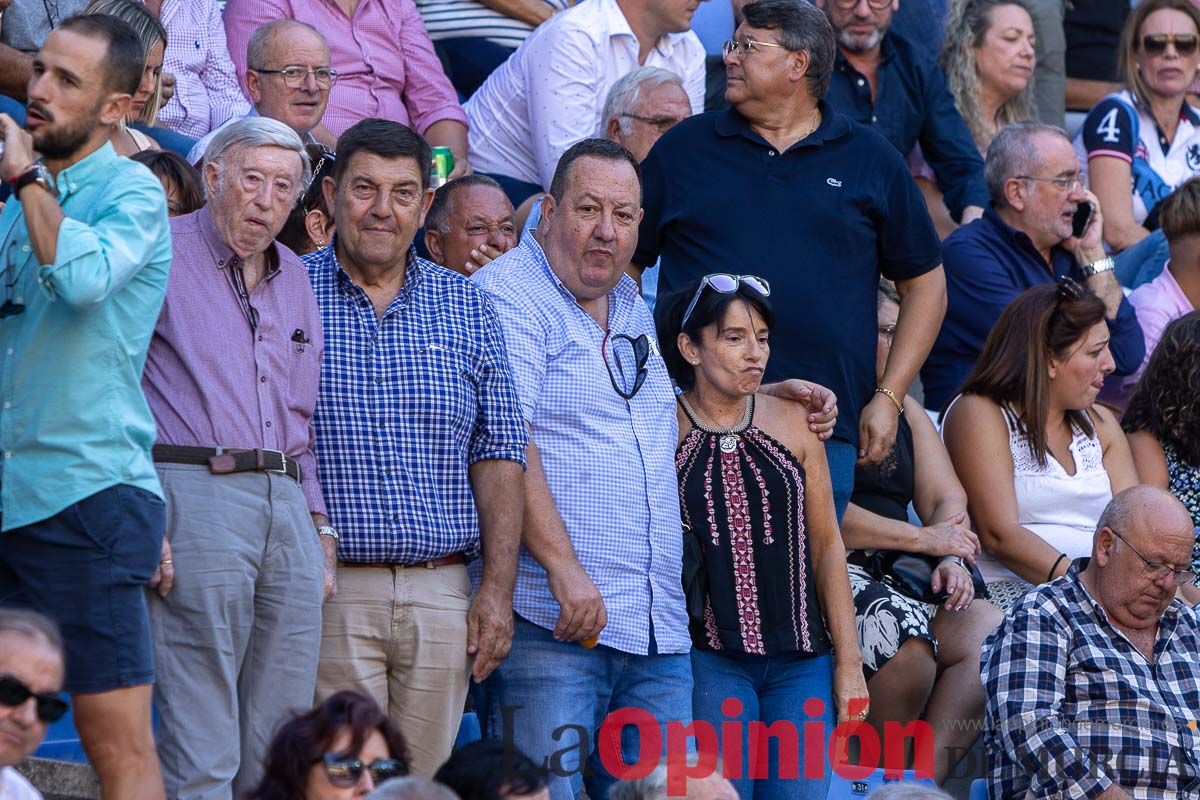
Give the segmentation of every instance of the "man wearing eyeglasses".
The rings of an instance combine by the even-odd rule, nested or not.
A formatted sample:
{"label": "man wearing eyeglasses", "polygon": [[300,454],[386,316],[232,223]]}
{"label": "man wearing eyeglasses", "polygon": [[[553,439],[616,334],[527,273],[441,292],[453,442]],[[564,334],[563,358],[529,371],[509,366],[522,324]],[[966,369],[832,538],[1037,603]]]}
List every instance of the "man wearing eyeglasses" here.
{"label": "man wearing eyeglasses", "polygon": [[[1135,312],[1115,278],[1113,259],[1106,256],[1102,242],[1104,221],[1097,197],[1082,186],[1079,160],[1063,130],[1036,121],[1009,124],[998,133],[987,153],[986,172],[990,203],[982,218],[956,230],[944,243],[948,306],[944,322],[921,373],[927,408],[942,410],[974,367],[989,332],[1007,305],[1027,288],[1068,277],[1086,285],[1105,302],[1116,376],[1130,375],[1140,367],[1145,352],[1144,337]],[[1072,229],[1078,211],[1080,225],[1086,224],[1077,237]]]}
{"label": "man wearing eyeglasses", "polygon": [[[293,129],[305,143],[319,142],[332,147],[337,139],[320,124],[328,103],[331,88],[339,75],[331,66],[329,47],[323,35],[309,24],[284,18],[263,25],[251,35],[247,47],[247,68],[244,78],[249,96],[254,105],[248,116],[262,116],[279,120]],[[199,167],[209,143],[223,126],[201,138],[188,154],[188,160]]]}
{"label": "man wearing eyeglasses", "polygon": [[33,612],[0,608],[0,800],[41,800],[41,796],[16,769],[42,742],[50,725],[62,717],[69,707],[60,697],[64,674],[63,646],[59,632],[51,621]]}
{"label": "man wearing eyeglasses", "polygon": [[888,30],[900,0],[815,0],[828,16],[837,37],[838,50],[826,99],[834,109],[861,124],[873,127],[906,157],[920,143],[922,154],[934,172],[953,220],[965,223],[981,216],[987,200],[980,154],[947,86],[945,75],[932,56],[908,40]]}
{"label": "man wearing eyeglasses", "polygon": [[1178,587],[1199,577],[1189,569],[1195,536],[1191,517],[1177,499],[1162,489],[1144,485],[1129,488],[1112,498],[1098,522],[1090,558],[1077,559],[1062,577],[1036,588],[1019,601],[985,645],[982,673],[987,695],[985,737],[990,762],[989,797],[1091,797],[1109,800],[1197,796],[1200,792],[1200,658],[1200,620],[1195,609],[1176,597]]}

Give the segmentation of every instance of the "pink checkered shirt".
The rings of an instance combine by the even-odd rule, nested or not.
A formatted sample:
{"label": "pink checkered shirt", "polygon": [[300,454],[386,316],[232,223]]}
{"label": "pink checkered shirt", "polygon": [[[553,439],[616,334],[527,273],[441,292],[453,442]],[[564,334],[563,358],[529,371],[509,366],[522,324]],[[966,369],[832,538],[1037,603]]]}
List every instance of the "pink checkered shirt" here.
{"label": "pink checkered shirt", "polygon": [[[177,82],[175,95],[158,113],[158,124],[186,136],[199,139],[232,118],[244,116],[252,107],[242,92],[228,48],[220,12],[214,0],[162,0],[161,19],[168,32],[168,43],[164,56],[164,71],[175,75]],[[241,45],[244,59],[245,41]]]}
{"label": "pink checkered shirt", "polygon": [[224,14],[229,48],[241,77],[246,69],[246,45],[252,32],[267,21],[290,17],[312,25],[324,34],[330,46],[332,66],[341,74],[333,88],[322,124],[337,136],[362,118],[379,117],[407,124],[422,134],[435,122],[450,119],[467,125],[467,119],[437,57],[413,0],[361,0],[350,20],[334,0],[229,0]]}

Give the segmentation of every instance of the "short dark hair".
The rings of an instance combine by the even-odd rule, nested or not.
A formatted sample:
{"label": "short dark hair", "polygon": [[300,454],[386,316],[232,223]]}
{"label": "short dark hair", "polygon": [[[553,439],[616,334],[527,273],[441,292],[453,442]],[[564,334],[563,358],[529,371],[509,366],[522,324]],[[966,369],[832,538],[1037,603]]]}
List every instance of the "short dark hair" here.
{"label": "short dark hair", "polygon": [[793,52],[806,52],[810,58],[806,76],[810,96],[818,100],[824,97],[829,87],[835,58],[836,44],[835,34],[826,14],[805,0],[758,0],[745,6],[743,12],[745,23],[751,27],[778,31],[779,43],[786,49]]}
{"label": "short dark hair", "polygon": [[140,151],[129,158],[147,166],[161,181],[166,180],[174,184],[178,191],[181,205],[181,214],[190,214],[205,205],[205,197],[199,174],[196,169],[181,156],[173,151],[148,149]]}
{"label": "short dark hair", "polygon": [[107,14],[80,14],[68,18],[59,25],[58,29],[104,40],[107,46],[106,54],[101,66],[104,71],[104,86],[109,91],[134,95],[140,83],[145,64],[146,56],[141,40],[133,27],[123,19]]}
{"label": "short dark hair", "polygon": [[1164,199],[1159,207],[1158,220],[1168,243],[1186,236],[1200,234],[1200,178],[1192,177],[1176,188]]}
{"label": "short dark hair", "polygon": [[433,201],[426,215],[425,227],[443,234],[447,232],[454,196],[459,191],[475,186],[485,186],[493,188],[503,193],[503,188],[490,176],[474,173],[449,181],[435,191]]}
{"label": "short dark hair", "polygon": [[377,118],[369,118],[360,121],[345,131],[338,139],[336,150],[337,157],[333,174],[334,182],[339,184],[348,165],[356,153],[362,151],[386,158],[410,158],[416,161],[420,174],[422,191],[430,185],[432,165],[432,149],[426,140],[409,127],[394,121]]}
{"label": "short dark hair", "polygon": [[351,739],[347,747],[339,756],[352,757],[359,753],[372,732],[379,731],[388,747],[390,757],[400,762],[403,774],[408,774],[409,766],[406,744],[399,731],[372,699],[355,691],[344,690],[336,693],[308,712],[294,716],[280,727],[269,746],[261,782],[248,796],[248,800],[292,800],[306,796],[307,775],[311,766],[321,761],[342,729],[350,728]]}
{"label": "short dark hair", "polygon": [[556,203],[561,203],[565,195],[571,168],[576,161],[582,158],[589,157],[614,161],[624,161],[631,165],[639,183],[639,203],[640,201],[640,165],[630,151],[622,145],[607,139],[597,138],[588,138],[580,141],[570,147],[558,160],[550,188],[550,193]]}
{"label": "short dark hair", "polygon": [[546,788],[548,779],[545,769],[538,766],[510,742],[485,739],[470,743],[456,750],[438,770],[434,777],[435,781],[452,789],[461,800],[502,800],[506,797],[532,795]]}
{"label": "short dark hair", "polygon": [[704,279],[699,279],[665,298],[660,299],[661,310],[656,316],[656,330],[661,353],[670,375],[679,387],[688,390],[695,382],[695,368],[685,360],[678,346],[678,333],[683,332],[694,342],[699,342],[701,331],[710,324],[723,322],[730,306],[737,300],[745,301],[762,316],[769,330],[774,330],[775,316],[768,299],[742,282],[734,293],[722,293],[707,287],[700,295],[685,328],[681,324],[687,308]]}

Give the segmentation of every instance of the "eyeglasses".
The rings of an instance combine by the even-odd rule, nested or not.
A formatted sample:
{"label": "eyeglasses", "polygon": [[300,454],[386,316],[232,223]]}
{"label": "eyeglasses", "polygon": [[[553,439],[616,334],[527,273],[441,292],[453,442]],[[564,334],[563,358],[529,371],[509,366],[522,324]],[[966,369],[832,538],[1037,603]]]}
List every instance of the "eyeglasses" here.
{"label": "eyeglasses", "polygon": [[896,325],[880,325],[877,330],[879,336],[884,338],[890,344],[893,340],[896,329]]}
{"label": "eyeglasses", "polygon": [[318,87],[327,88],[337,81],[339,74],[336,70],[328,67],[317,67],[313,68],[296,65],[292,65],[277,69],[251,69],[261,74],[276,74],[282,76],[284,83],[290,88],[301,88],[305,83],[309,73],[313,74]]}
{"label": "eyeglasses", "polygon": [[[868,0],[868,6],[874,10],[882,10],[891,6],[894,0]],[[860,0],[835,0],[835,4],[839,9],[846,10],[850,10],[858,6]]]}
{"label": "eyeglasses", "polygon": [[1078,188],[1082,188],[1083,182],[1079,175],[1068,177],[1043,177],[1039,176],[1017,175],[1017,179],[1051,183],[1060,190],[1068,192]]}
{"label": "eyeglasses", "polygon": [[757,47],[769,47],[784,48],[783,44],[754,40],[746,37],[741,40],[735,39],[727,40],[723,45],[723,52],[725,56],[735,55],[739,58],[744,58]]}
{"label": "eyeglasses", "polygon": [[665,133],[677,124],[680,120],[674,117],[648,117],[635,114],[628,113],[619,115],[620,117],[634,119],[642,122],[654,128],[660,135]]}
{"label": "eyeglasses", "polygon": [[1160,55],[1165,53],[1168,44],[1173,44],[1177,53],[1182,56],[1189,56],[1196,53],[1200,39],[1196,34],[1150,34],[1142,37],[1141,42],[1142,49],[1149,55]]}
{"label": "eyeglasses", "polygon": [[0,308],[0,319],[2,319],[21,314],[25,311],[25,304],[14,300],[15,288],[24,270],[24,264],[19,270],[16,265],[16,243],[14,240],[9,246],[5,258],[6,263],[5,272],[5,299]]}
{"label": "eyeglasses", "polygon": [[1181,586],[1196,579],[1198,575],[1190,569],[1179,569],[1166,565],[1148,560],[1119,533],[1115,530],[1108,528],[1111,532],[1129,548],[1142,562],[1149,578],[1154,581],[1158,581],[1169,575],[1173,578],[1174,585]]}
{"label": "eyeglasses", "polygon": [[350,788],[356,786],[360,781],[364,771],[369,772],[373,783],[377,786],[390,779],[405,774],[402,763],[394,759],[378,759],[367,764],[360,759],[343,759],[333,752],[324,756],[323,761],[326,775],[331,784],[340,788]]}
{"label": "eyeglasses", "polygon": [[770,285],[765,279],[751,275],[735,275],[723,273],[714,273],[704,277],[692,298],[683,316],[680,326],[681,330],[685,329],[688,321],[696,306],[705,288],[710,287],[721,294],[730,294],[735,293],[743,283],[764,298],[770,295]]}
{"label": "eyeglasses", "polygon": [[[644,383],[648,373],[647,363],[650,349],[648,336],[644,333],[635,338],[624,334],[611,334],[606,333],[601,345],[602,355],[614,390],[626,400],[631,400],[638,392]],[[614,362],[616,366],[615,372],[613,366]]]}
{"label": "eyeglasses", "polygon": [[36,713],[39,720],[44,723],[49,724],[56,722],[64,716],[69,708],[69,704],[56,693],[35,693],[22,681],[13,676],[5,675],[0,677],[0,705],[11,708],[19,706],[26,702],[31,697],[36,699]]}

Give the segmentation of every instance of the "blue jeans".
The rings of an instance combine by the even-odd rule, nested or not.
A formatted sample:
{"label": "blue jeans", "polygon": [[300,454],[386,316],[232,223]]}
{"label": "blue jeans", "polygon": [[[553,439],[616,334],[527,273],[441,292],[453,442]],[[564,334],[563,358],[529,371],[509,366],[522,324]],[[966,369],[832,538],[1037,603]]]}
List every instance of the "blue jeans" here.
{"label": "blue jeans", "polygon": [[169,129],[157,126],[151,127],[141,124],[136,124],[131,127],[147,135],[157,143],[161,149],[173,151],[186,160],[190,154],[190,150],[195,146],[197,140],[183,135]]}
{"label": "blue jeans", "polygon": [[[709,722],[722,738],[722,723],[736,723],[741,735],[740,759],[735,758],[735,745],[720,740],[723,770],[729,774],[741,800],[822,800],[826,798],[831,773],[826,748],[834,729],[836,714],[832,697],[832,656],[808,657],[793,653],[768,656],[731,653],[727,655],[693,648],[691,658],[694,683],[693,708],[695,719]],[[771,738],[765,766],[754,769],[751,754],[749,727],[751,722],[788,723],[797,734],[795,743],[778,738]],[[806,761],[817,756],[805,754],[806,730],[821,731],[821,778],[806,778]],[[782,778],[780,774],[781,755],[786,755],[785,764],[791,764],[792,753],[781,753],[780,748],[797,746],[797,779]],[[721,704],[732,697],[741,703],[741,713],[725,714]],[[820,715],[812,716],[806,712],[805,703],[812,698],[821,701]],[[761,778],[752,781],[751,774]]]}
{"label": "blue jeans", "polygon": [[1162,272],[1169,257],[1169,250],[1164,234],[1161,229],[1153,232],[1136,244],[1114,256],[1116,277],[1121,285],[1129,289],[1133,289],[1156,278]]}
{"label": "blue jeans", "polygon": [[857,450],[855,446],[841,439],[831,438],[824,443],[838,523],[840,524],[849,502],[854,486],[855,465],[857,458]]}
{"label": "blue jeans", "polygon": [[497,173],[485,173],[490,177],[496,180],[509,199],[514,208],[518,207],[528,198],[543,191],[540,185]]}
{"label": "blue jeans", "polygon": [[438,40],[437,45],[445,54],[449,63],[448,76],[456,90],[465,98],[469,98],[489,76],[492,72],[502,64],[516,50],[494,43],[479,36]]}
{"label": "blue jeans", "polygon": [[[632,655],[602,645],[590,650],[576,642],[556,642],[551,632],[516,616],[512,652],[487,681],[492,703],[489,736],[502,737],[534,760],[550,767],[549,788],[551,800],[573,800],[585,785],[590,798],[606,798],[615,779],[603,766],[593,740],[599,742],[602,724],[609,713],[627,707],[647,711],[659,724],[665,746],[667,722],[691,723],[692,671],[687,654]],[[632,766],[639,758],[637,728],[627,726],[622,732],[620,745],[624,762]]]}

